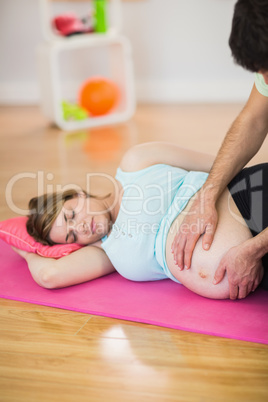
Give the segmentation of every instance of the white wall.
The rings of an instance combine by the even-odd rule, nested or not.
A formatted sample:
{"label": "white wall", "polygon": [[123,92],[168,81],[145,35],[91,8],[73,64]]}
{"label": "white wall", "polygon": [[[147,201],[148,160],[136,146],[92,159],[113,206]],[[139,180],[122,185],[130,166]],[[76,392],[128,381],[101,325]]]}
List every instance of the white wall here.
{"label": "white wall", "polygon": [[[130,40],[132,45],[137,96],[138,100],[159,102],[246,101],[253,83],[253,74],[246,71],[233,63],[228,43],[235,0],[144,0],[136,2],[126,2],[122,4],[123,12],[123,32]],[[37,0],[0,0],[0,103],[33,103],[38,101],[39,94],[36,70],[35,48],[42,40]],[[70,3],[59,3],[56,7],[69,11]]]}

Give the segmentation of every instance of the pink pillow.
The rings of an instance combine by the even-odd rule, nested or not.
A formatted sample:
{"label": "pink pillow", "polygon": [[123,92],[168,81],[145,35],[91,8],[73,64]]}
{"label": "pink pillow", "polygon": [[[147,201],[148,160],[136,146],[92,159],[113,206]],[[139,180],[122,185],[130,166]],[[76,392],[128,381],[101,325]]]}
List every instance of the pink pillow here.
{"label": "pink pillow", "polygon": [[51,246],[42,245],[42,244],[34,240],[34,238],[29,235],[26,228],[27,217],[16,217],[0,222],[0,239],[4,240],[7,243],[17,248],[30,252],[32,252],[44,257],[48,257],[57,259],[81,248],[82,246],[74,243],[70,244],[62,244]]}

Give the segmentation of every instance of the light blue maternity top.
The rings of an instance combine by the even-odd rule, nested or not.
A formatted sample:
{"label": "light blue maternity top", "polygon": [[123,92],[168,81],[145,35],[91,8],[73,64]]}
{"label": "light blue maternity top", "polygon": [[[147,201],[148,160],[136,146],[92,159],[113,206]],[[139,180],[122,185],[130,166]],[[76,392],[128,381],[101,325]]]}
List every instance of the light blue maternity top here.
{"label": "light blue maternity top", "polygon": [[121,182],[124,192],[120,209],[116,220],[108,237],[104,238],[102,246],[116,270],[125,278],[135,281],[154,281],[169,278],[177,282],[167,267],[165,255],[166,241],[169,229],[173,221],[184,208],[190,199],[202,186],[207,179],[208,173],[189,171],[163,164],[159,164],[134,172],[124,172],[119,168],[116,175],[116,179]]}

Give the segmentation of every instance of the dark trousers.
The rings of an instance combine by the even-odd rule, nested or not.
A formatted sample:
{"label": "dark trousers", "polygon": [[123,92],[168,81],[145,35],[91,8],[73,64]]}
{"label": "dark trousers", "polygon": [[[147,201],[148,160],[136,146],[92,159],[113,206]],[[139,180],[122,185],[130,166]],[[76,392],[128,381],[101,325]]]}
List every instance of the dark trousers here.
{"label": "dark trousers", "polygon": [[[228,188],[238,208],[253,236],[255,236],[268,227],[268,163],[261,164],[246,168],[236,175],[233,180],[229,183]],[[262,260],[264,268],[264,276],[261,283],[262,287],[268,290],[268,254],[265,254]]]}

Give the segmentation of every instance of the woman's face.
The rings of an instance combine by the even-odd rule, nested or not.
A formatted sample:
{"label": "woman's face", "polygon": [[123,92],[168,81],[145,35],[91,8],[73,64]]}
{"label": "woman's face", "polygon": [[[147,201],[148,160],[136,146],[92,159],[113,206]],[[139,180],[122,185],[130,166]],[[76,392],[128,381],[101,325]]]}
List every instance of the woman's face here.
{"label": "woman's face", "polygon": [[92,198],[86,198],[83,194],[65,202],[61,211],[53,224],[49,235],[51,240],[55,243],[76,243],[82,245],[86,245],[94,243],[109,233],[110,226],[111,221],[109,212],[105,211],[104,203],[100,200]]}

